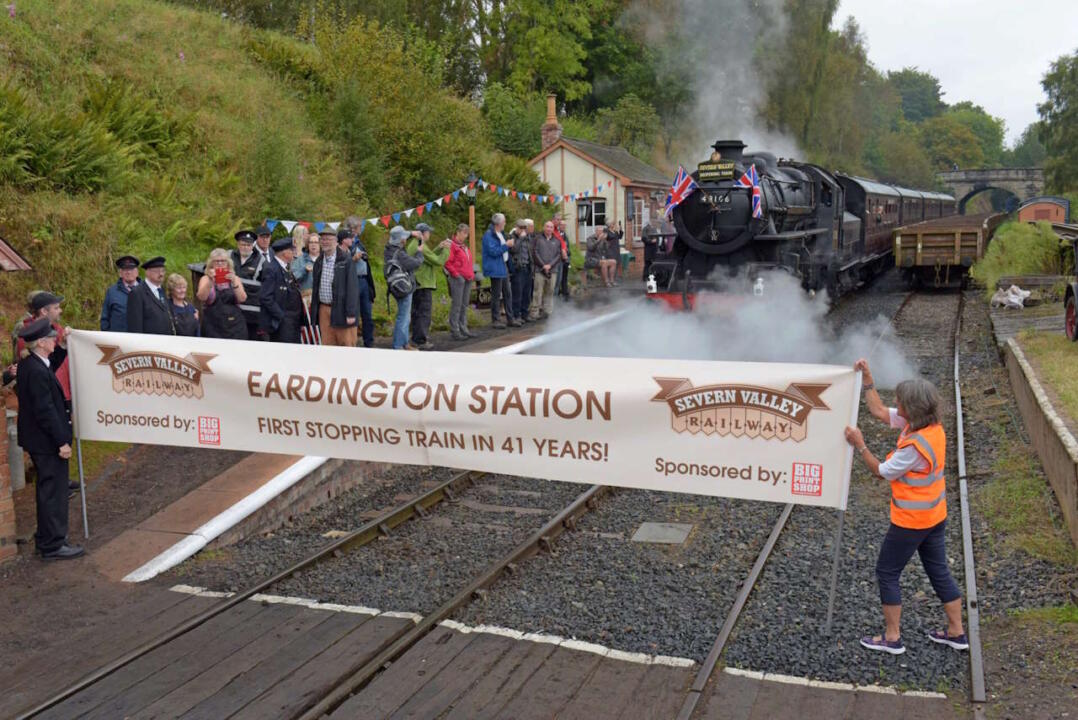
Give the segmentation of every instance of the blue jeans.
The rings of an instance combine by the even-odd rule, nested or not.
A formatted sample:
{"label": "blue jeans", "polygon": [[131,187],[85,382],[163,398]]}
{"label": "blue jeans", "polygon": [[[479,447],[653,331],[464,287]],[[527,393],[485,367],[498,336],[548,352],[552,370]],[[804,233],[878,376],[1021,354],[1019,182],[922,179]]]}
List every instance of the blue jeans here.
{"label": "blue jeans", "polygon": [[359,309],[362,327],[363,347],[373,347],[374,341],[374,324],[372,310],[372,301],[370,297],[370,288],[367,282],[367,278],[364,276],[359,278]]}
{"label": "blue jeans", "polygon": [[401,299],[394,298],[397,306],[397,313],[393,333],[393,349],[402,349],[408,344],[410,327],[411,315],[412,294],[410,292],[405,298]]}

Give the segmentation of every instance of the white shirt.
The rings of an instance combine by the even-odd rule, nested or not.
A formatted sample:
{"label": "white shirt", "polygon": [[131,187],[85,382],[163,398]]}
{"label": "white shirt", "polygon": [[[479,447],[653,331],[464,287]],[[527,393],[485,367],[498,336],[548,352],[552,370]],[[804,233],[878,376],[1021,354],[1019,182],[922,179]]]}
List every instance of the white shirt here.
{"label": "white shirt", "polygon": [[146,279],[145,284],[151,288],[153,292],[153,296],[160,301],[161,293],[161,286],[157,285]]}
{"label": "white shirt", "polygon": [[51,370],[51,365],[49,360],[47,356],[42,355],[36,352],[31,353],[40,359],[45,365],[45,366]]}
{"label": "white shirt", "polygon": [[[906,446],[895,451],[891,458],[880,463],[878,471],[880,476],[888,480],[894,480],[904,475],[911,470],[917,472],[928,472],[932,467],[914,446]],[[908,424],[906,419],[899,415],[896,408],[889,408],[890,426],[895,429],[904,429]]]}
{"label": "white shirt", "polygon": [[503,232],[495,231],[495,233],[502,245],[503,249],[503,261],[508,262],[509,255],[508,250],[508,245],[502,233]]}

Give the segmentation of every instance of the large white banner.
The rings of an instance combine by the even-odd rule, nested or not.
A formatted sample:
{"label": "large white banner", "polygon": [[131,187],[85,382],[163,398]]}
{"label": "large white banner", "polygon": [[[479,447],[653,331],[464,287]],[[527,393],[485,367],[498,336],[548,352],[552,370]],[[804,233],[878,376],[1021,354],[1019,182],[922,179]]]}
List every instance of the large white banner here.
{"label": "large white banner", "polygon": [[81,331],[69,335],[76,432],[83,439],[231,449],[452,467],[567,481],[845,508],[852,458],[842,430],[857,419],[859,376],[849,368],[813,365],[404,352]]}

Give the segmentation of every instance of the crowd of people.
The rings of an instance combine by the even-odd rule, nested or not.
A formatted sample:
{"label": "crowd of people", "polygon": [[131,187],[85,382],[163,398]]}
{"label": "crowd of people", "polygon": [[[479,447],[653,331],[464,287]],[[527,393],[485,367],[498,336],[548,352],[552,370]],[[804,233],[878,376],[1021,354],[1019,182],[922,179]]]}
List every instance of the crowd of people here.
{"label": "crowd of people", "polygon": [[[234,249],[216,248],[211,251],[195,291],[201,310],[188,301],[188,282],[178,274],[165,275],[165,257],[155,257],[143,262],[128,254],[115,261],[120,278],[106,292],[100,318],[101,330],[344,346],[374,346],[373,306],[377,292],[368,252],[356,234],[362,220],[353,216],[334,229],[327,226],[313,233],[303,225],[295,226],[290,235],[273,240],[269,226],[236,232]],[[532,219],[519,219],[508,232],[504,215],[496,212],[482,237],[479,264],[471,254],[468,225],[460,224],[450,238],[435,239],[432,226],[420,221],[411,231],[398,224],[390,229],[382,262],[388,309],[390,296],[395,303],[392,336],[393,349],[433,350],[430,330],[439,272],[447,276],[450,334],[456,341],[475,336],[468,326],[468,310],[478,267],[491,284],[491,326],[499,330],[545,319],[554,313],[554,297],[569,298],[569,248],[563,219],[557,215],[537,230]],[[616,267],[622,231],[612,225],[588,239],[587,268],[598,267],[607,286],[616,285]],[[243,305],[258,305],[257,323],[249,321],[243,312]],[[258,285],[245,287],[244,281],[256,281]]]}

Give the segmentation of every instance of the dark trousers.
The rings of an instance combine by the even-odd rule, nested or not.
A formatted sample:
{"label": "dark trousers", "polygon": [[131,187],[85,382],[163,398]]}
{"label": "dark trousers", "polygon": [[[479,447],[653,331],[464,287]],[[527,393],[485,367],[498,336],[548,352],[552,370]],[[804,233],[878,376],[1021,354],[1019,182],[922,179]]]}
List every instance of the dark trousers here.
{"label": "dark trousers", "polygon": [[363,347],[373,347],[374,343],[374,325],[372,307],[372,300],[370,294],[370,288],[368,284],[366,276],[359,277],[359,309],[362,328]]}
{"label": "dark trousers", "polygon": [[876,567],[881,601],[884,605],[902,605],[899,580],[903,570],[915,551],[919,553],[922,564],[937,595],[944,604],[962,596],[950,572],[947,560],[945,545],[946,520],[930,528],[924,529],[910,529],[891,524],[882,543]]}
{"label": "dark trousers", "polygon": [[512,291],[512,305],[513,313],[516,318],[528,318],[533,288],[533,283],[531,265],[522,267],[518,266],[513,270],[511,279]]}
{"label": "dark trousers", "polygon": [[56,550],[65,544],[68,532],[69,478],[68,460],[60,458],[58,454],[30,454],[37,472],[36,487],[36,504],[37,530],[35,534],[35,544],[38,551],[48,553]]}
{"label": "dark trousers", "polygon": [[658,243],[645,243],[643,258],[644,258],[642,279],[646,282],[650,271],[650,267],[658,251]]}
{"label": "dark trousers", "polygon": [[269,339],[274,342],[289,343],[300,344],[300,329],[303,325],[302,308],[299,309],[286,311],[276,331],[269,334]]}
{"label": "dark trousers", "polygon": [[557,283],[555,287],[555,294],[565,300],[570,298],[568,281],[569,271],[569,261],[565,260],[558,264],[558,270]]}
{"label": "dark trousers", "polygon": [[508,322],[514,319],[512,307],[511,283],[509,277],[502,277],[500,278],[490,278],[491,286],[491,312],[492,322],[496,323],[499,322],[499,307],[503,307]]}
{"label": "dark trousers", "polygon": [[411,343],[418,346],[424,344],[428,341],[428,337],[432,314],[433,288],[418,288],[413,293],[411,312]]}

